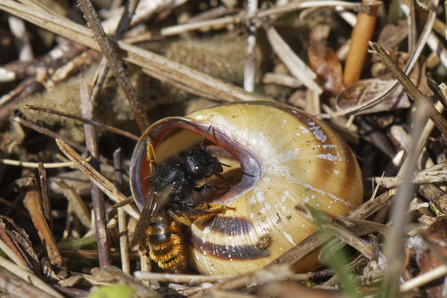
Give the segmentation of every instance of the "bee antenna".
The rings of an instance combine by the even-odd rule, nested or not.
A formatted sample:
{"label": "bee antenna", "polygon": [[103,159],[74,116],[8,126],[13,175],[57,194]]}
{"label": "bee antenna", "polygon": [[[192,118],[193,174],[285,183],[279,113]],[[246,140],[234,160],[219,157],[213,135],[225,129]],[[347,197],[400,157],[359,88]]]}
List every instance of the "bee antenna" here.
{"label": "bee antenna", "polygon": [[204,136],[203,137],[200,145],[202,150],[205,150],[204,143],[205,140],[208,134],[212,127],[212,125],[210,125],[207,130]]}
{"label": "bee antenna", "polygon": [[222,163],[219,164],[226,167],[230,167],[232,166]]}

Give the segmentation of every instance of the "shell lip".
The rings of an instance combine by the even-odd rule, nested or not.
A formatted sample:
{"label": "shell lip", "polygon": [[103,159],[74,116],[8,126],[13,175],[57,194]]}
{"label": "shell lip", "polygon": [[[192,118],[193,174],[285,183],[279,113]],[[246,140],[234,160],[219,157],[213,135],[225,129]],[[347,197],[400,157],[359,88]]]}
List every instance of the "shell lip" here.
{"label": "shell lip", "polygon": [[149,168],[149,164],[147,158],[147,143],[149,142],[156,148],[163,139],[173,133],[175,129],[187,130],[202,137],[211,125],[212,127],[206,138],[207,139],[225,150],[236,158],[240,165],[243,174],[240,182],[236,185],[231,187],[230,190],[223,195],[213,199],[214,203],[228,205],[250,190],[261,178],[265,172],[265,168],[263,163],[259,156],[236,138],[229,130],[222,126],[216,125],[208,121],[198,121],[183,117],[169,117],[158,121],[153,124],[143,133],[134,150],[132,157],[130,168],[130,185],[134,200],[139,209],[142,210],[144,203],[148,198],[149,192],[149,184],[147,180]]}

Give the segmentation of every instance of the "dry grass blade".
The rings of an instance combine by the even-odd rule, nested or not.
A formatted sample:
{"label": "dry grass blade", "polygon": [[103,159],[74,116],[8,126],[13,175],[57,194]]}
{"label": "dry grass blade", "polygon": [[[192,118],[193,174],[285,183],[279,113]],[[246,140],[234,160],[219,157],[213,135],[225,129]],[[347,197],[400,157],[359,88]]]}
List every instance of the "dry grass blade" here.
{"label": "dry grass blade", "polygon": [[[113,183],[112,183],[99,173],[85,160],[74,150],[65,143],[59,139],[56,139],[56,142],[60,149],[81,171],[94,183],[107,195],[116,203],[118,203],[127,199],[123,194],[118,191]],[[135,206],[126,205],[124,208],[128,214],[135,218],[139,219],[139,212]]]}

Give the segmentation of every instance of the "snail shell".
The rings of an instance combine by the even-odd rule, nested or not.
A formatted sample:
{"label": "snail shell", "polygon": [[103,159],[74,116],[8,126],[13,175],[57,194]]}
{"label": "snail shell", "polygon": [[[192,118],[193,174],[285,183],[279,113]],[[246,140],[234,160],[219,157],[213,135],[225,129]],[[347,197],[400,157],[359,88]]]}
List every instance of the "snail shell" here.
{"label": "snail shell", "polygon": [[[239,274],[260,269],[317,230],[316,226],[307,218],[302,216],[306,203],[334,218],[360,206],[363,198],[363,186],[361,172],[355,157],[348,145],[325,124],[304,112],[281,104],[266,102],[250,102],[229,104],[202,110],[184,117],[165,118],[152,125],[142,136],[134,152],[131,169],[131,187],[137,205],[141,210],[148,193],[147,184],[144,180],[148,170],[146,143],[149,138],[154,146],[157,160],[162,160],[172,154],[200,143],[208,127],[213,126],[206,138],[234,156],[240,165],[243,174],[241,180],[222,196],[212,202],[231,206],[235,210],[192,225],[188,242],[188,263],[204,274]],[[314,270],[318,268],[315,253],[297,264],[296,269],[300,271]]]}

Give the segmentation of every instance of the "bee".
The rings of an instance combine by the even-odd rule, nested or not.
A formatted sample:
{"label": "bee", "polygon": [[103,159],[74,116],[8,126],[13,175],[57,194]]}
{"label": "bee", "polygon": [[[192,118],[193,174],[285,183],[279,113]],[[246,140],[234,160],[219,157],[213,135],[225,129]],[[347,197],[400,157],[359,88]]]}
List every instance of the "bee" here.
{"label": "bee", "polygon": [[199,148],[183,150],[161,162],[156,162],[154,149],[149,140],[147,142],[147,159],[149,163],[149,174],[145,180],[149,185],[149,195],[146,201],[136,226],[135,233],[130,243],[131,247],[135,246],[145,235],[144,242],[149,249],[150,258],[156,262],[160,268],[169,270],[182,269],[187,266],[185,247],[182,231],[182,224],[189,226],[193,223],[208,219],[233,208],[217,204],[208,203],[203,200],[220,189],[217,185],[204,184],[200,186],[197,185],[207,178],[224,171],[222,166],[227,166],[219,161],[216,157],[205,149],[204,142],[212,126],[206,131]]}

